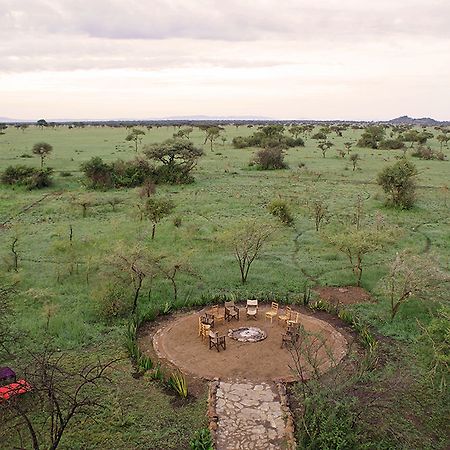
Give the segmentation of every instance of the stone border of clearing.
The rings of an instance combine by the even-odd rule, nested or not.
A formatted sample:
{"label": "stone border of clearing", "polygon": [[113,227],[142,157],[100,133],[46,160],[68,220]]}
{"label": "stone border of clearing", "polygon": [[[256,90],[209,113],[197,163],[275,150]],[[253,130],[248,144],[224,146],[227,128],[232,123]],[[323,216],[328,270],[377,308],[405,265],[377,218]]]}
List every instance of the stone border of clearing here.
{"label": "stone border of clearing", "polygon": [[216,440],[216,434],[218,426],[218,416],[216,411],[217,391],[220,382],[221,381],[217,378],[210,382],[209,381],[208,406],[207,412],[208,422],[209,422],[208,427],[210,431],[213,444],[213,448],[215,448]]}

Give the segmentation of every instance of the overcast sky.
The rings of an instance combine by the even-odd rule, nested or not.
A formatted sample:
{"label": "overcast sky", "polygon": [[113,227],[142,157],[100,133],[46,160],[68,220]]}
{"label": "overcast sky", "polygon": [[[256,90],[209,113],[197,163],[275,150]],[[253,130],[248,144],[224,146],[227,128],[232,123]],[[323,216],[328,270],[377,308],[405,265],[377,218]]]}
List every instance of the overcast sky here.
{"label": "overcast sky", "polygon": [[248,115],[277,118],[356,119],[387,119],[406,114],[417,117],[428,116],[443,120],[450,119],[450,0],[94,0],[0,0],[0,116],[23,119],[88,118],[154,118],[185,115],[240,116]]}

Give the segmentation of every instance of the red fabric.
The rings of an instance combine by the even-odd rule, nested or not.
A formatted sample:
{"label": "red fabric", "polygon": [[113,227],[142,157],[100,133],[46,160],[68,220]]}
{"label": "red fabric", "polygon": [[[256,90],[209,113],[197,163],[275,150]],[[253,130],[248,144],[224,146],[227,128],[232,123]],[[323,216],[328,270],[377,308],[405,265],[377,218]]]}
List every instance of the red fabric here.
{"label": "red fabric", "polygon": [[11,384],[0,387],[0,402],[7,400],[13,396],[25,393],[31,391],[32,389],[31,385],[23,379]]}

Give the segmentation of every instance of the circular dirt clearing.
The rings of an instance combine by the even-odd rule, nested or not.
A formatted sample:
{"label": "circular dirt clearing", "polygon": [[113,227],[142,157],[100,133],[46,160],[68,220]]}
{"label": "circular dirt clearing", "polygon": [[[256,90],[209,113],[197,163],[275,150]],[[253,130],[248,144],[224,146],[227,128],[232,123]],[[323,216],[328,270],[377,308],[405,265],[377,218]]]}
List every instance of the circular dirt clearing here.
{"label": "circular dirt clearing", "polygon": [[[203,312],[191,313],[175,318],[157,331],[153,337],[153,346],[159,358],[169,361],[186,373],[208,379],[236,379],[294,381],[296,377],[292,369],[294,362],[292,355],[286,348],[281,348],[282,336],[285,330],[275,317],[272,324],[264,319],[264,312],[269,309],[260,306],[257,320],[245,320],[245,308],[241,307],[240,321],[220,323],[215,326],[214,331],[218,331],[220,336],[226,336],[226,349],[219,352],[215,349],[209,350],[208,339],[202,340],[198,335],[198,321]],[[347,352],[347,342],[344,336],[327,322],[302,314],[301,323],[307,332],[315,334],[312,338],[317,343],[308,347],[314,347],[309,357],[302,359],[302,366],[308,371],[312,370],[308,360],[315,359],[315,364],[322,373],[339,362]],[[258,327],[268,335],[266,339],[253,343],[237,341],[228,337],[228,331],[243,327]],[[151,337],[143,337],[143,341]]]}

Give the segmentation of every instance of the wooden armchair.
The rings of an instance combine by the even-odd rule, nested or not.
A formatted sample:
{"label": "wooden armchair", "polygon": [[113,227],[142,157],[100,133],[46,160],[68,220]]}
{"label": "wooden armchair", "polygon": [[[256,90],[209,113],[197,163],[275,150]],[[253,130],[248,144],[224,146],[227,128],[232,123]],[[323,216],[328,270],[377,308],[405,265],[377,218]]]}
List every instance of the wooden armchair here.
{"label": "wooden armchair", "polygon": [[209,331],[209,349],[216,348],[219,353],[220,351],[220,347],[222,347],[224,351],[225,349],[226,351],[226,345],[225,336],[219,336],[217,332]]}
{"label": "wooden armchair", "polygon": [[199,323],[198,336],[200,336],[202,340],[202,341],[207,337],[211,327],[210,325],[202,322],[202,317],[199,317]]}
{"label": "wooden armchair", "polygon": [[217,305],[213,305],[209,312],[209,313],[213,315],[215,324],[216,323],[220,322],[224,322],[225,317],[225,313],[219,311],[219,306]]}
{"label": "wooden armchair", "polygon": [[246,315],[247,319],[251,318],[255,320],[257,320],[258,306],[258,300],[247,300],[246,311]]}
{"label": "wooden armchair", "polygon": [[278,314],[279,304],[276,302],[272,302],[271,305],[271,309],[265,313],[265,320],[268,319],[270,319],[271,323],[272,323],[274,316],[275,318]]}
{"label": "wooden armchair", "polygon": [[282,323],[283,327],[287,325],[287,321],[291,319],[292,314],[292,310],[290,306],[286,307],[284,314],[280,314],[278,317],[278,321]]}
{"label": "wooden armchair", "polygon": [[294,324],[299,324],[300,322],[300,313],[298,312],[293,313],[292,311],[291,316],[291,318],[287,320],[287,324],[288,326]]}
{"label": "wooden armchair", "polygon": [[224,316],[225,320],[230,321],[235,318],[238,322],[239,320],[239,308],[238,308],[234,305],[234,301],[228,301],[230,302],[225,302],[225,314]]}

